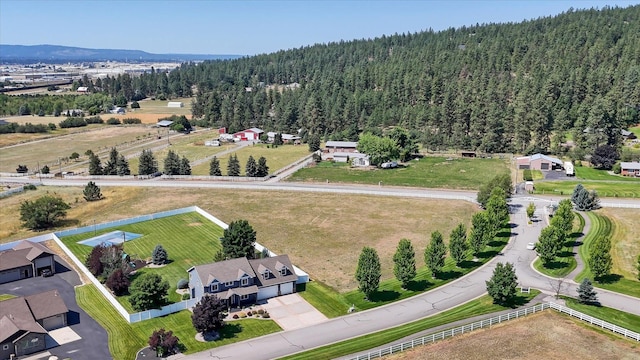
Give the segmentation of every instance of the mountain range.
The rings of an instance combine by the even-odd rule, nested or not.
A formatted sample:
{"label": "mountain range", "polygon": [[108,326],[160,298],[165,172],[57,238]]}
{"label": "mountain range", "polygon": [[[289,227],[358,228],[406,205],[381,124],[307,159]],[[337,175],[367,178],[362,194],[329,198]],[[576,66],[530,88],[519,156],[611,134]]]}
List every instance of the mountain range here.
{"label": "mountain range", "polygon": [[179,62],[207,60],[226,60],[239,58],[243,55],[222,55],[200,54],[156,54],[138,50],[108,49],[94,49],[54,45],[12,45],[0,44],[0,63],[22,63],[43,62],[52,63],[71,62],[116,61],[138,62],[157,61],[175,61]]}

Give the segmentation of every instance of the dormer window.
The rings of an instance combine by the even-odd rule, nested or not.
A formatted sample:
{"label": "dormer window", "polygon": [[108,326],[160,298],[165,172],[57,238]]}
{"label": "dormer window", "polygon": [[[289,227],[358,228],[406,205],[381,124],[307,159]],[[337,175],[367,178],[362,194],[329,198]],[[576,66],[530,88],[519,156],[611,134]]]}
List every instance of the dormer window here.
{"label": "dormer window", "polygon": [[246,278],[242,278],[241,281],[241,286],[247,286],[249,283],[249,279],[245,277]]}
{"label": "dormer window", "polygon": [[282,276],[286,276],[287,274],[287,267],[283,267],[280,269],[280,273]]}
{"label": "dormer window", "polygon": [[230,287],[234,285],[234,281],[227,281],[229,282],[225,282],[225,287]]}
{"label": "dormer window", "polygon": [[271,275],[269,270],[267,269],[263,272],[262,276],[263,274],[263,279],[266,280],[270,278],[270,274]]}
{"label": "dormer window", "polygon": [[219,286],[218,283],[214,283],[212,284],[211,285],[211,292],[216,292],[219,290]]}

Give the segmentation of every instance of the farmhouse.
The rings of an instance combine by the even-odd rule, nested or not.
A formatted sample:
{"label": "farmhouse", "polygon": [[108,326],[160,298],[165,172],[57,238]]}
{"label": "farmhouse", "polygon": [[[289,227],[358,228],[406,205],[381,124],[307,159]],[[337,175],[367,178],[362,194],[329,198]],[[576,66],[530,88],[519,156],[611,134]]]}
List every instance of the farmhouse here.
{"label": "farmhouse", "polygon": [[13,249],[0,252],[0,284],[32,277],[41,274],[43,270],[47,269],[53,273],[55,270],[55,264],[54,255],[50,250],[40,243],[36,243],[25,240],[17,244]]}
{"label": "farmhouse", "polygon": [[45,335],[51,330],[66,326],[68,309],[56,289],[25,297],[15,298],[3,301],[0,307],[0,359],[7,359],[45,350],[46,346]]}
{"label": "farmhouse", "polygon": [[621,167],[621,175],[626,176],[633,176],[640,177],[640,162],[622,162],[620,163]]}
{"label": "farmhouse", "polygon": [[351,153],[351,165],[355,167],[365,167],[370,166],[370,160],[369,155],[360,153]]}
{"label": "farmhouse", "polygon": [[172,108],[180,108],[184,107],[184,106],[183,102],[168,102],[167,107]]}
{"label": "farmhouse", "polygon": [[357,152],[357,142],[343,141],[327,141],[324,148],[323,153],[333,153],[337,152],[352,153]]}
{"label": "farmhouse", "polygon": [[233,134],[233,137],[239,139],[239,141],[255,141],[259,140],[260,136],[264,131],[258,128],[250,128]]}
{"label": "farmhouse", "polygon": [[563,162],[559,159],[538,153],[533,155],[524,157],[520,157],[516,159],[517,163],[518,169],[542,170],[544,171],[553,170],[557,168],[562,168]]}
{"label": "farmhouse", "polygon": [[257,259],[237,258],[193,267],[188,270],[190,292],[191,298],[199,299],[206,294],[214,294],[220,298],[226,300],[229,307],[238,307],[252,304],[258,301],[295,292],[295,285],[298,279],[293,267],[287,255]]}
{"label": "farmhouse", "polygon": [[[302,138],[296,135],[281,133],[283,143],[290,143],[299,144],[301,139]],[[279,133],[275,132],[267,132],[267,141],[271,143],[275,140],[275,136]]]}

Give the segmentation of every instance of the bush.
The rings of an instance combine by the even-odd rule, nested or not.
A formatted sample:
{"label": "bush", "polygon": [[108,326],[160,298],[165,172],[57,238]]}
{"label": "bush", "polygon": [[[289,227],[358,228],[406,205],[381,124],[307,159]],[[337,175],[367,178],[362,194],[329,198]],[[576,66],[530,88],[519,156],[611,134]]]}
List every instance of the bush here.
{"label": "bush", "polygon": [[120,125],[121,123],[119,119],[115,118],[111,117],[113,118],[109,118],[106,123],[109,125]]}
{"label": "bush", "polygon": [[184,279],[180,279],[177,283],[177,288],[180,289],[184,289],[188,288],[189,283],[188,280],[183,278]]}
{"label": "bush", "polygon": [[256,312],[260,315],[263,315],[265,311],[262,309],[260,309]]}
{"label": "bush", "polygon": [[270,316],[268,312],[265,312],[262,316],[262,318],[268,319],[269,317],[270,319]]}
{"label": "bush", "polygon": [[613,166],[612,169],[615,174],[620,174],[621,172],[621,166],[620,162],[616,162]]}
{"label": "bush", "polygon": [[524,181],[533,181],[533,177],[531,171],[532,170],[526,169],[523,171],[523,175]]}
{"label": "bush", "polygon": [[28,184],[23,187],[24,190],[36,190],[36,186],[32,184]]}
{"label": "bush", "polygon": [[60,128],[69,128],[82,127],[87,126],[87,123],[84,118],[74,117],[68,117],[68,118],[60,122],[59,125]]}
{"label": "bush", "polygon": [[232,318],[234,319],[238,319],[239,318],[238,314],[234,314]]}
{"label": "bush", "polygon": [[248,311],[247,314],[248,317],[251,317],[253,315],[251,311]]}
{"label": "bush", "polygon": [[132,102],[130,107],[133,109],[137,109],[141,107],[140,106],[138,102],[136,101],[134,101]]}
{"label": "bush", "polygon": [[140,124],[142,123],[141,119],[135,118],[124,118],[122,121],[123,124]]}
{"label": "bush", "polygon": [[241,318],[246,318],[247,316],[247,314],[243,312],[241,312],[237,315]]}
{"label": "bush", "polygon": [[92,116],[94,117],[89,117],[85,119],[85,122],[88,124],[102,124],[105,122],[98,116]]}
{"label": "bush", "polygon": [[189,300],[190,298],[190,294],[188,293],[183,293],[181,299],[184,300]]}

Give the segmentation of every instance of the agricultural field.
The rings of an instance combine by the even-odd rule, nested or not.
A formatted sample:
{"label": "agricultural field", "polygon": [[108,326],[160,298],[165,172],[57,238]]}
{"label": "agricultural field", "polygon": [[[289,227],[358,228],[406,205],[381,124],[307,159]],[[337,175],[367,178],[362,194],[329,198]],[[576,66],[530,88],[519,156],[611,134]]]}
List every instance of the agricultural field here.
{"label": "agricultural field", "polygon": [[446,200],[395,198],[357,195],[269,191],[241,191],[218,189],[101,187],[105,199],[95,202],[84,202],[81,187],[40,187],[36,190],[14,195],[2,200],[3,205],[0,209],[0,243],[31,237],[40,234],[22,228],[19,219],[20,202],[28,199],[32,200],[47,193],[58,195],[71,205],[66,222],[62,228],[74,228],[93,224],[94,219],[99,223],[188,206],[196,205],[227,223],[240,219],[247,219],[257,232],[257,241],[279,254],[289,254],[291,261],[310,274],[311,278],[320,280],[335,290],[345,292],[358,288],[354,276],[359,254],[363,246],[373,246],[381,257],[383,280],[393,279],[392,257],[400,238],[409,238],[417,252],[417,266],[424,266],[422,254],[432,231],[439,230],[447,240],[452,229],[461,222],[469,226],[471,215],[479,210],[476,205],[467,202]]}
{"label": "agricultural field", "polygon": [[637,259],[640,254],[640,243],[637,232],[640,221],[640,209],[630,209],[604,208],[598,211],[610,219],[613,225],[613,232],[611,238],[612,247],[611,250],[613,261],[612,273],[619,274],[628,279],[637,279],[638,274],[637,263]]}
{"label": "agricultural field", "polygon": [[479,359],[477,360],[504,358],[525,360],[552,359],[640,359],[640,350],[635,343],[616,337],[564,315],[548,310],[547,311],[493,326],[420,347],[388,357],[389,359],[400,360]]}
{"label": "agricultural field", "polygon": [[308,167],[297,172],[290,177],[288,181],[346,183],[369,184],[377,185],[381,183],[384,185],[422,187],[428,188],[477,189],[491,177],[495,174],[510,172],[509,162],[504,159],[480,159],[429,157],[425,157],[418,160],[411,161],[395,169],[370,169],[352,168],[344,163],[322,162],[315,166]]}
{"label": "agricultural field", "polygon": [[[310,154],[306,145],[284,145],[276,147],[264,144],[256,144],[244,147],[235,152],[223,155],[218,158],[222,175],[227,175],[227,167],[229,158],[232,154],[236,155],[240,164],[241,172],[242,177],[245,173],[246,163],[250,155],[253,156],[256,162],[263,155],[266,159],[270,174]],[[192,173],[195,175],[209,175],[209,160],[203,163],[192,167]]]}
{"label": "agricultural field", "polygon": [[[141,105],[139,109],[128,109],[127,112],[128,117],[136,117],[137,114],[156,114],[164,116],[177,115],[191,115],[191,107],[193,98],[179,98],[168,100],[152,100],[148,98],[137,102]],[[180,108],[170,108],[167,106],[169,102],[182,102],[184,106]]]}
{"label": "agricultural field", "polygon": [[[136,272],[136,276],[149,272],[157,273],[170,283],[169,299],[172,303],[180,301],[180,295],[176,293],[176,285],[179,279],[188,278],[186,270],[194,266],[211,262],[215,254],[222,248],[218,240],[223,234],[223,229],[208,220],[198,213],[193,212],[132,224],[119,226],[95,232],[90,232],[61,238],[62,242],[81,260],[85,259],[91,251],[92,247],[86,245],[78,244],[79,241],[116,230],[140,234],[142,237],[124,243],[124,251],[134,259],[146,260],[151,258],[152,251],[157,244],[161,244],[168,253],[170,263],[162,267],[156,268],[144,267]],[[134,313],[128,300],[128,296],[122,296],[117,299],[129,312]]]}

